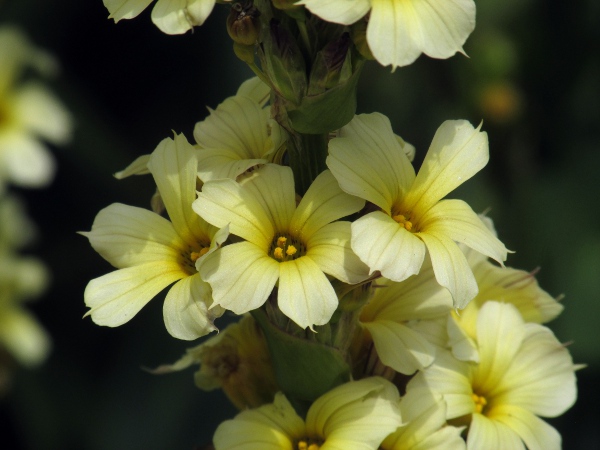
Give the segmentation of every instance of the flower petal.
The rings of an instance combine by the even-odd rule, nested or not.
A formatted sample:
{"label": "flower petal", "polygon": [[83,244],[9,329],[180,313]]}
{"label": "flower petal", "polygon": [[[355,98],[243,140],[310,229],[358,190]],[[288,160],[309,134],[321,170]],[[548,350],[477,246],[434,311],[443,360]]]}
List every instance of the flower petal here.
{"label": "flower petal", "polygon": [[392,206],[409,187],[415,178],[414,170],[399,142],[393,132],[388,118],[380,114],[374,113],[357,116],[346,126],[341,131],[341,137],[332,139],[329,144],[329,155],[327,159],[327,164],[343,190],[348,193],[367,200],[389,213]]}
{"label": "flower petal", "polygon": [[492,409],[488,415],[492,420],[502,423],[507,426],[517,434],[525,443],[528,450],[560,450],[562,447],[560,434],[551,426],[539,418],[531,412],[518,406],[506,405],[502,405]]}
{"label": "flower petal", "polygon": [[187,6],[188,0],[158,0],[152,11],[151,16],[152,22],[163,32],[171,35],[178,34],[182,34],[193,28],[197,24],[193,22],[191,17],[187,11]]}
{"label": "flower petal", "polygon": [[198,162],[199,166],[198,175],[203,182],[225,178],[235,179],[240,175],[252,167],[269,162],[265,159],[241,159],[234,151],[225,149],[213,149],[207,148],[198,152]]}
{"label": "flower petal", "polygon": [[8,309],[3,306],[0,316],[0,342],[5,349],[21,364],[31,367],[41,363],[49,355],[51,344],[51,340],[49,335],[35,319],[32,315],[22,309],[17,307]]}
{"label": "flower petal", "polygon": [[206,20],[211,13],[217,0],[188,0],[187,5],[186,11],[189,16],[191,20],[192,25],[197,26],[202,25]]}
{"label": "flower petal", "polygon": [[450,192],[481,170],[488,163],[489,155],[487,133],[479,131],[480,126],[476,129],[467,121],[461,120],[446,121],[438,128],[412,187],[405,201],[405,205],[408,210],[418,211],[417,215],[421,216],[430,208]]}
{"label": "flower petal", "polygon": [[477,295],[478,287],[472,272],[464,255],[459,248],[456,243],[451,240],[443,234],[429,230],[426,232],[416,233],[424,242],[430,255],[436,279],[438,283],[448,289],[453,298],[454,306],[459,309],[463,308]]}
{"label": "flower petal", "polygon": [[264,250],[249,242],[241,242],[226,246],[208,256],[200,267],[201,278],[212,286],[214,305],[219,305],[239,315],[260,307],[271,293],[279,276],[279,263],[267,255]]}
{"label": "flower petal", "polygon": [[328,0],[303,0],[296,3],[298,5],[303,5],[314,14],[326,21],[345,25],[349,25],[355,23],[367,14],[370,8],[370,4],[369,0],[356,0],[350,1]]}
{"label": "flower petal", "polygon": [[114,174],[114,177],[120,180],[128,177],[134,175],[142,175],[149,174],[148,165],[150,154],[145,154],[147,155],[142,155],[137,158],[130,164],[124,169]]}
{"label": "flower petal", "polygon": [[169,221],[158,215],[145,209],[116,203],[103,209],[97,214],[90,232],[80,233],[89,239],[92,246],[100,255],[116,268],[124,268],[151,262],[167,261],[176,262],[180,259],[185,246]]}
{"label": "flower petal", "polygon": [[444,235],[456,242],[464,244],[482,254],[492,258],[501,264],[506,260],[507,250],[503,243],[494,236],[474,212],[468,204],[461,200],[441,200],[427,211],[419,222],[420,230],[424,233],[431,231]]}
{"label": "flower petal", "polygon": [[260,105],[263,106],[268,102],[270,94],[270,87],[257,76],[249,79],[243,82],[238,89],[236,93],[237,96],[243,96],[248,97]]}
{"label": "flower petal", "polygon": [[290,224],[290,230],[301,239],[308,239],[315,233],[324,226],[334,221],[359,211],[364,205],[364,200],[347,194],[341,190],[337,181],[330,171],[326,170],[320,174],[312,183],[296,209]]}
{"label": "flower petal", "polygon": [[139,15],[153,0],[103,0],[104,5],[110,13],[109,18],[114,19],[115,23],[123,19],[130,19]]}
{"label": "flower petal", "polygon": [[425,255],[425,245],[412,233],[401,227],[389,216],[381,212],[372,212],[352,223],[352,238],[351,242],[352,248],[362,261],[368,265],[372,272],[379,270],[383,276],[395,281],[402,281],[412,275],[418,273],[423,263]]}
{"label": "flower petal", "polygon": [[218,329],[213,324],[214,319],[222,315],[224,311],[220,307],[209,309],[212,299],[211,290],[209,284],[201,280],[200,275],[196,274],[179,280],[169,291],[163,305],[163,314],[167,331],[175,338],[186,340],[194,340]]}
{"label": "flower petal", "polygon": [[428,366],[433,362],[435,355],[435,347],[428,342],[426,338],[403,324],[387,320],[375,320],[375,321],[363,323],[363,325],[370,333],[373,339],[374,344],[380,359],[385,365],[403,374],[410,375]]}
{"label": "flower petal", "polygon": [[352,250],[350,245],[351,235],[350,222],[341,221],[329,224],[321,228],[306,241],[307,251],[306,256],[311,258],[319,267],[322,271],[346,283],[353,284],[359,283],[367,278],[369,274],[369,269],[358,257]]}
{"label": "flower petal", "polygon": [[503,423],[495,420],[492,420],[481,414],[473,414],[472,419],[467,438],[467,450],[479,450],[483,449],[490,450],[503,450],[507,449],[516,450],[525,450],[525,446],[515,431]]}
{"label": "flower petal", "polygon": [[172,223],[175,230],[187,244],[196,248],[200,242],[206,244],[210,241],[210,237],[216,230],[205,223],[193,210],[191,206],[196,199],[197,168],[198,164],[196,155],[197,151],[187,140],[184,135],[175,135],[175,140],[168,138],[163,140],[157,147],[151,155],[148,163],[148,167],[154,178]]}
{"label": "flower petal", "polygon": [[95,324],[113,327],[119,326],[127,322],[134,316],[153,298],[166,287],[176,281],[188,275],[177,265],[164,262],[153,262],[137,266],[118,270],[92,280],[88,284],[84,293],[85,305],[91,308],[85,316],[91,315]]}
{"label": "flower petal", "polygon": [[29,135],[21,132],[9,132],[4,134],[0,139],[0,179],[6,178],[16,185],[24,187],[43,187],[50,183],[54,176],[55,168],[55,164],[54,159],[48,150],[40,142]]}
{"label": "flower petal", "polygon": [[330,282],[314,261],[308,255],[295,260],[279,263],[280,276],[278,294],[278,306],[280,310],[302,328],[308,327],[312,329],[314,325],[324,325],[330,320],[338,305],[338,298]]}

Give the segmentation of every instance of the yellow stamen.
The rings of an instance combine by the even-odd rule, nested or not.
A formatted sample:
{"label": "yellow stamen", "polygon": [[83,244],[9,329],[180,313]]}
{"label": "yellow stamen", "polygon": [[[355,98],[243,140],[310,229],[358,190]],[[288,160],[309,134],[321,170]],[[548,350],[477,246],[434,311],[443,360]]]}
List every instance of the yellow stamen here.
{"label": "yellow stamen", "polygon": [[286,255],[290,256],[294,255],[297,251],[297,249],[292,245],[287,246]]}
{"label": "yellow stamen", "polygon": [[208,247],[204,247],[198,252],[191,252],[190,257],[190,258],[192,261],[193,262],[197,261],[200,257],[204,256],[209,250],[209,248]]}
{"label": "yellow stamen", "polygon": [[284,256],[283,249],[280,247],[276,247],[273,251],[273,256],[277,259],[282,260]]}
{"label": "yellow stamen", "polygon": [[318,450],[320,449],[320,445],[309,440],[300,440],[297,444],[297,450]]}
{"label": "yellow stamen", "polygon": [[394,215],[392,216],[393,220],[403,227],[408,231],[410,231],[413,227],[413,223],[409,220],[402,214],[397,214],[399,215]]}
{"label": "yellow stamen", "polygon": [[487,404],[487,400],[482,396],[476,395],[478,394],[473,393],[472,396],[472,400],[474,401],[475,405],[475,411],[478,413],[482,413],[483,410]]}
{"label": "yellow stamen", "polygon": [[277,247],[279,247],[283,248],[285,245],[287,241],[287,238],[283,236],[280,236],[277,241]]}

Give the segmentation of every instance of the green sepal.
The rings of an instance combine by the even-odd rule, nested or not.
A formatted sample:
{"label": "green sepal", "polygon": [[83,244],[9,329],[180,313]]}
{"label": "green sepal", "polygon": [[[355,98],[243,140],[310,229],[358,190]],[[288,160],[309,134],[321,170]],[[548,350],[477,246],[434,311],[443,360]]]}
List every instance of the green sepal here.
{"label": "green sepal", "polygon": [[355,114],[357,102],[356,97],[356,88],[363,65],[361,61],[352,75],[347,81],[336,86],[321,94],[310,96],[304,96],[299,107],[295,108],[288,108],[288,116],[293,127],[297,132],[307,134],[324,134],[342,127],[351,121]]}
{"label": "green sepal", "polygon": [[293,336],[281,330],[271,323],[262,309],[252,311],[253,317],[261,326],[268,345],[277,382],[281,390],[292,403],[299,414],[303,415],[305,407],[333,388],[350,380],[350,368],[341,352],[334,348],[314,341],[310,341]]}

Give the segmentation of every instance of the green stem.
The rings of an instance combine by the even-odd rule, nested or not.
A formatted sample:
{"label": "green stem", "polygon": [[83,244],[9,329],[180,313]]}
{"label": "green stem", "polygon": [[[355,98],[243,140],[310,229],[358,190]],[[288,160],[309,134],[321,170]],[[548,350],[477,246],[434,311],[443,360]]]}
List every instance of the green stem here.
{"label": "green stem", "polygon": [[304,20],[296,20],[297,25],[299,30],[302,41],[305,47],[308,54],[308,55],[312,55],[312,48],[311,46],[307,28]]}
{"label": "green stem", "polygon": [[295,178],[296,190],[302,196],[317,176],[327,168],[326,163],[328,140],[327,134],[305,134],[295,133],[290,138],[288,152],[290,160],[290,165],[294,173]]}

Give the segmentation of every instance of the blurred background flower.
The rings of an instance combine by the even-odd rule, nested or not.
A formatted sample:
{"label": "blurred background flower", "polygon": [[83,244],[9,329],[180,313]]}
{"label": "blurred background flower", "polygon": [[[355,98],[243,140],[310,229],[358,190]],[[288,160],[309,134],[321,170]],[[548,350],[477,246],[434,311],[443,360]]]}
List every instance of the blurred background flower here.
{"label": "blurred background flower", "polygon": [[[51,148],[57,162],[54,182],[47,190],[12,189],[27,203],[29,215],[39,228],[37,244],[27,250],[49,266],[53,282],[42,299],[28,307],[53,339],[53,353],[38,369],[17,368],[10,391],[0,402],[0,433],[3,449],[37,449],[193,448],[208,443],[218,423],[236,414],[220,391],[205,393],[194,387],[192,370],[158,377],[140,371],[140,366],[153,367],[181,356],[190,343],[172,339],[164,329],[161,302],[153,302],[130,323],[116,329],[95,326],[84,314],[83,292],[87,282],[111,269],[75,231],[88,230],[99,210],[115,201],[147,208],[155,188],[150,177],[132,177],[119,181],[111,177],[141,154],[148,154],[174,129],[191,139],[194,124],[208,115],[206,105],[214,107],[235,93],[240,83],[252,75],[234,56],[225,26],[228,9],[219,4],[203,26],[181,36],[166,36],[152,24],[149,9],[136,20],[114,23],[100,0],[0,0],[0,25],[20,26],[33,44],[53,54],[63,70],[46,84],[72,113],[76,127],[71,145]],[[600,185],[597,181],[600,157],[600,3],[590,0],[575,3],[537,0],[477,1],[477,27],[463,47],[470,58],[459,55],[443,62],[422,56],[412,65],[394,71],[369,63],[359,85],[359,112],[379,111],[390,117],[395,132],[417,147],[416,164],[420,164],[437,127],[446,119],[463,119],[482,124],[490,139],[490,164],[477,176],[452,194],[480,212],[488,208],[503,242],[518,253],[510,255],[506,264],[526,271],[542,267],[537,277],[541,287],[552,295],[565,294],[563,314],[548,324],[562,342],[573,342],[570,348],[575,362],[590,365],[577,374],[580,396],[575,406],[559,419],[548,420],[563,434],[564,449],[594,448],[599,442],[600,359],[598,321],[600,307]]]}

